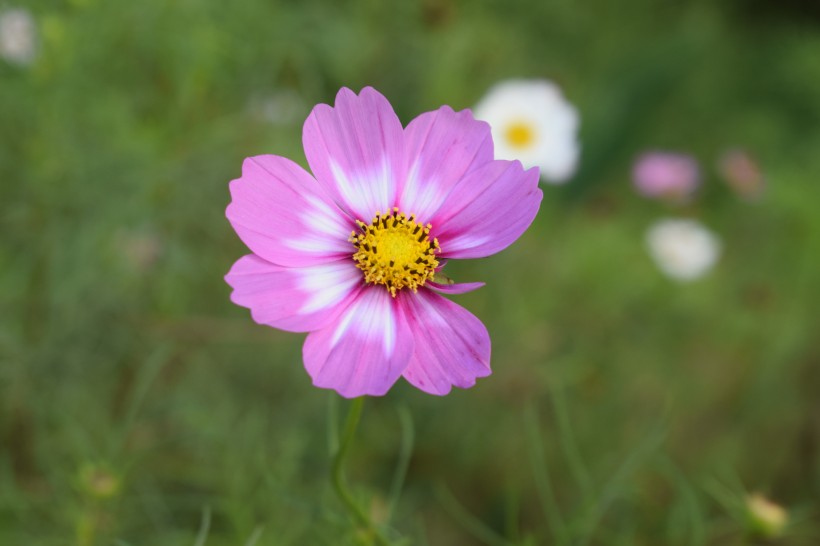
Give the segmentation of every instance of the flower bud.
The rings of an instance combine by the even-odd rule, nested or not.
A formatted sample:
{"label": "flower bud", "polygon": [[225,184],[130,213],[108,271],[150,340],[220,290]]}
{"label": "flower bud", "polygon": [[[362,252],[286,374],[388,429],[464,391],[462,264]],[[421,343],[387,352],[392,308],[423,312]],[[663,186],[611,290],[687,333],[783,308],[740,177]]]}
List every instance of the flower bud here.
{"label": "flower bud", "polygon": [[79,482],[82,491],[92,497],[98,499],[107,499],[116,495],[119,491],[121,487],[121,480],[110,468],[104,465],[86,464],[81,469],[79,473]]}
{"label": "flower bud", "polygon": [[749,530],[752,535],[762,538],[774,538],[781,536],[788,522],[788,513],[784,508],[768,499],[759,493],[750,494],[746,499],[746,507]]}

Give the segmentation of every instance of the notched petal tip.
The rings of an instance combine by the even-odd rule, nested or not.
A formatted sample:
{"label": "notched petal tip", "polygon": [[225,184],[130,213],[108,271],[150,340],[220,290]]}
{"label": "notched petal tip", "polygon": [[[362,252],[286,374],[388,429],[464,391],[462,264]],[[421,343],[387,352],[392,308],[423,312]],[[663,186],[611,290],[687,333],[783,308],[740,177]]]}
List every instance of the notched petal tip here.
{"label": "notched petal tip", "polygon": [[405,130],[409,171],[399,194],[400,207],[413,211],[418,217],[428,218],[435,226],[437,212],[453,190],[470,173],[494,161],[494,148],[490,126],[485,122],[476,120],[470,110],[455,111],[445,104],[436,110],[422,113],[410,122]]}
{"label": "notched petal tip", "polygon": [[382,389],[358,390],[354,388],[340,387],[338,385],[328,384],[323,384],[315,378],[312,382],[313,387],[334,391],[340,396],[349,400],[361,397],[380,397],[385,396],[393,385],[391,384]]}
{"label": "notched petal tip", "polygon": [[448,383],[442,384],[426,381],[420,377],[415,377],[411,374],[405,373],[404,378],[409,384],[428,394],[442,397],[448,395],[452,390],[453,385]]}
{"label": "notched petal tip", "polygon": [[416,340],[413,357],[402,374],[408,382],[425,392],[437,395],[444,395],[450,392],[451,387],[468,388],[474,386],[477,378],[490,375],[491,342],[488,331],[481,321],[464,308],[445,298],[428,290],[421,290],[416,294],[402,299],[401,304],[405,310]]}
{"label": "notched petal tip", "polygon": [[523,165],[517,160],[514,161],[519,164],[519,165],[523,171],[523,175],[532,179],[537,183],[540,178],[540,167],[535,166],[525,170],[523,169]]}
{"label": "notched petal tip", "polygon": [[338,108],[348,102],[360,100],[366,100],[370,98],[390,104],[387,98],[375,88],[371,86],[364,86],[358,93],[352,89],[347,87],[340,88],[336,95],[333,107]]}
{"label": "notched petal tip", "polygon": [[360,91],[359,96],[369,95],[373,95],[386,99],[383,94],[373,87],[368,85],[363,87]]}
{"label": "notched petal tip", "polygon": [[395,204],[397,187],[406,173],[406,159],[403,128],[388,100],[375,89],[365,88],[357,95],[347,87],[338,91],[334,106],[317,105],[305,121],[302,138],[306,158],[316,179],[339,206],[352,217],[369,219],[376,210],[384,210]]}
{"label": "notched petal tip", "polygon": [[419,376],[415,376],[411,373],[405,372],[404,376],[405,380],[413,386],[428,394],[442,397],[448,395],[453,391],[453,386],[462,389],[469,389],[475,387],[478,378],[488,377],[492,374],[492,370],[488,368],[485,370],[477,371],[475,375],[471,378],[465,379],[463,381],[454,383],[425,381],[423,377]]}

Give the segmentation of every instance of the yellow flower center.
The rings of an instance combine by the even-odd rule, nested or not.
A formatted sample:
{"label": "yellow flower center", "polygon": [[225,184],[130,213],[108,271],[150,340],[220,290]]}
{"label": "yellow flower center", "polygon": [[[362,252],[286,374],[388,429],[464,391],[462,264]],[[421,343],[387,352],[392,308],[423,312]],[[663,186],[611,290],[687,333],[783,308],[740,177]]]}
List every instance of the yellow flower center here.
{"label": "yellow flower center", "polygon": [[383,284],[394,298],[398,290],[407,287],[415,291],[433,277],[438,264],[435,253],[440,251],[437,239],[430,240],[429,235],[432,226],[417,223],[414,215],[407,216],[394,208],[392,213],[383,215],[378,211],[370,224],[357,220],[360,232],[353,231],[349,240],[356,248],[353,258],[357,267],[363,271],[365,280],[368,284]]}
{"label": "yellow flower center", "polygon": [[508,143],[514,147],[519,148],[524,148],[529,146],[535,141],[535,133],[531,124],[519,121],[511,124],[506,127],[505,136]]}

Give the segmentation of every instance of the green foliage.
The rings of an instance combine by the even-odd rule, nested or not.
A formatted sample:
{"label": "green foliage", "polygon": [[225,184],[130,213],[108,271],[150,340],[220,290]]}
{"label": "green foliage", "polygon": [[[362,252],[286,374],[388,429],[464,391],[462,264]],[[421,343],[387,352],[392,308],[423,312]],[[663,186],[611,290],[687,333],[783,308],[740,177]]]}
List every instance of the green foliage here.
{"label": "green foliage", "polygon": [[[533,1],[291,2],[36,0],[26,3],[38,23],[39,53],[32,66],[0,65],[0,545],[249,545],[368,544],[332,491],[330,465],[346,403],[312,387],[301,365],[301,337],[254,325],[246,310],[231,305],[222,276],[245,250],[224,218],[228,181],[238,176],[243,157],[269,152],[302,160],[300,125],[313,103],[331,102],[339,87],[373,85],[388,96],[404,122],[444,103],[459,109],[472,106],[490,85],[507,77],[546,77],[557,81],[582,113],[583,166],[575,180],[565,187],[545,187],[545,201],[532,229],[509,250],[486,260],[448,264],[447,275],[459,281],[487,280],[487,288],[456,299],[486,322],[493,338],[493,375],[472,389],[436,399],[400,383],[385,398],[368,401],[346,471],[356,501],[394,544],[579,545],[727,545],[752,541],[743,502],[747,492],[760,491],[790,509],[779,544],[817,544],[820,539],[820,352],[817,341],[820,265],[820,130],[820,23],[793,1],[759,12],[761,2]],[[725,251],[716,269],[697,283],[677,285],[656,271],[645,252],[643,234],[654,218],[680,214],[699,217],[721,237]],[[693,152],[707,169],[699,201],[679,211],[640,198],[630,189],[629,163],[645,147]],[[753,151],[765,169],[767,190],[757,202],[740,201],[719,180],[713,165],[721,152],[737,145]],[[285,90],[292,94],[283,107],[265,101]]]}

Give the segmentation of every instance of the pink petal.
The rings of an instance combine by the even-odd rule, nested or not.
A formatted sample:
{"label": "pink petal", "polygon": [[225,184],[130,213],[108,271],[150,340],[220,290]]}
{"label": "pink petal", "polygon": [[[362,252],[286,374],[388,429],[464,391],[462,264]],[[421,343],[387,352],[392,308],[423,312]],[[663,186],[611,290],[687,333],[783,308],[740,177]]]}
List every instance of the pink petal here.
{"label": "pink petal", "polygon": [[320,185],[302,168],[286,158],[270,155],[247,158],[242,165],[242,177],[230,183],[232,200],[225,213],[241,239],[254,253],[270,262],[285,266],[298,267],[333,261],[352,254],[355,249],[347,240],[355,225],[325,194]]}
{"label": "pink petal", "polygon": [[414,294],[401,295],[401,303],[405,310],[415,341],[415,349],[403,376],[414,386],[431,394],[444,395],[450,392],[452,386],[464,388],[474,386],[476,378],[490,375],[490,337],[482,322],[464,308],[428,290],[423,289]]}
{"label": "pink petal", "polygon": [[543,193],[538,187],[539,174],[537,167],[524,171],[519,161],[497,160],[483,166],[466,175],[455,187],[431,221],[433,228],[431,234],[439,239],[442,256],[446,258],[475,258],[489,256],[509,246],[529,227],[539,208]]}
{"label": "pink petal", "polygon": [[398,307],[398,303],[382,286],[364,288],[359,291],[356,299],[340,316],[334,324],[308,335],[303,348],[304,364],[316,387],[334,389],[342,396],[350,398],[365,395],[379,396],[385,394],[404,371],[413,349],[413,339],[405,318]]}
{"label": "pink petal", "polygon": [[403,128],[387,99],[371,87],[365,87],[358,96],[345,87],[336,96],[335,108],[325,104],[317,105],[304,124],[303,143],[307,159],[316,178],[339,205],[357,219],[369,222],[377,211],[385,212],[395,205],[397,188],[406,171]]}
{"label": "pink petal", "polygon": [[459,283],[443,284],[432,282],[427,282],[426,285],[433,290],[440,293],[454,295],[466,293],[473,291],[485,286],[485,282]]}
{"label": "pink petal", "polygon": [[447,105],[436,111],[421,114],[409,124],[405,132],[407,150],[408,174],[400,193],[399,208],[408,214],[414,214],[424,222],[428,221],[452,189],[466,173],[493,160],[493,144],[490,127],[487,123],[475,120],[469,110],[455,112]]}
{"label": "pink petal", "polygon": [[302,332],[320,329],[333,321],[348,305],[354,297],[363,277],[351,259],[299,268],[288,268],[272,264],[252,254],[239,258],[224,279],[233,289],[231,299],[234,303],[250,309],[253,319],[258,323],[289,331]]}

